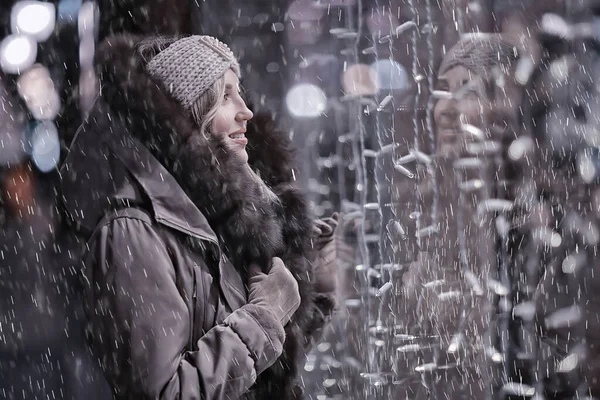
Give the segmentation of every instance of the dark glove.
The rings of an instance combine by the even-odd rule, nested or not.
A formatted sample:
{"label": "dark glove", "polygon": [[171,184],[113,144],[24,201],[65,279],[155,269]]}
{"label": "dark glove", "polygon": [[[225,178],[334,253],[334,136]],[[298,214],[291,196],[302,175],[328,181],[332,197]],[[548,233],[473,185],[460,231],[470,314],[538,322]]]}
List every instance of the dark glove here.
{"label": "dark glove", "polygon": [[269,311],[285,326],[299,306],[301,301],[297,282],[290,271],[286,268],[283,262],[280,258],[274,257],[271,266],[266,274],[262,272],[260,267],[255,264],[250,266],[249,271],[249,304],[253,304],[264,308]]}
{"label": "dark glove", "polygon": [[315,290],[319,293],[333,293],[336,289],[336,279],[337,275],[336,260],[336,247],[337,243],[335,233],[339,219],[339,213],[334,213],[332,217],[315,221],[313,232],[315,236],[313,240],[313,246],[317,253],[313,265],[313,275],[315,282]]}

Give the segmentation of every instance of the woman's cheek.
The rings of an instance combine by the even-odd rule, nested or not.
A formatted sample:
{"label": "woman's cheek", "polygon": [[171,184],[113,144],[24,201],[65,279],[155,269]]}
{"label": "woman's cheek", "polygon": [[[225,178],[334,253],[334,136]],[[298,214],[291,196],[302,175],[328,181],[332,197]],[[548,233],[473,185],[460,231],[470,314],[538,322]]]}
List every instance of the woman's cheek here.
{"label": "woman's cheek", "polygon": [[483,108],[481,103],[478,98],[468,98],[470,99],[465,99],[460,103],[459,110],[461,115],[460,120],[461,124],[468,124],[476,126],[481,128],[482,122]]}
{"label": "woman's cheek", "polygon": [[226,121],[222,112],[218,112],[212,122],[212,131],[216,134],[223,134],[227,132],[226,127]]}

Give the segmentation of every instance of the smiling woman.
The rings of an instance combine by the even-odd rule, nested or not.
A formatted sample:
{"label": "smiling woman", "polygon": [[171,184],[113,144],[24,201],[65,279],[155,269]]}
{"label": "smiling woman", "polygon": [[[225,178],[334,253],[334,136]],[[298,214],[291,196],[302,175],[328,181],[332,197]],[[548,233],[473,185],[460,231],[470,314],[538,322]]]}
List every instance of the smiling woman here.
{"label": "smiling woman", "polygon": [[[313,230],[313,223],[305,197],[295,186],[287,140],[267,131],[254,132],[252,155],[263,154],[248,161],[246,125],[253,116],[240,93],[240,67],[229,46],[210,36],[138,38],[127,34],[108,38],[97,54],[103,90],[75,138],[61,170],[64,209],[79,229],[78,235],[89,244],[82,256],[86,267],[86,313],[90,343],[117,398],[214,399],[245,398],[250,399],[293,398],[298,383],[297,372],[307,350],[333,312],[335,285],[320,285],[330,275],[321,273],[328,265],[320,254],[327,251],[337,221],[330,221],[329,236]],[[278,161],[271,166],[264,163],[269,157]]]}
{"label": "smiling woman", "polygon": [[512,92],[516,86],[511,79],[504,79],[515,65],[518,58],[513,46],[505,41],[499,35],[485,34],[475,34],[464,37],[445,56],[438,73],[437,90],[450,93],[449,95],[439,99],[434,106],[434,119],[437,130],[437,140],[436,151],[438,155],[457,157],[464,149],[465,143],[473,138],[468,133],[466,126],[473,126],[485,132],[489,127],[493,119],[492,114],[496,112],[493,86],[502,80],[505,91]]}
{"label": "smiling woman", "polygon": [[211,130],[214,135],[226,136],[231,139],[231,142],[227,141],[225,142],[230,150],[238,153],[246,162],[248,158],[245,148],[248,142],[245,136],[247,121],[253,117],[253,113],[247,107],[244,100],[241,95],[239,79],[232,70],[228,70],[223,77],[224,83],[224,93],[221,100],[216,104],[217,108],[215,116],[211,123]]}

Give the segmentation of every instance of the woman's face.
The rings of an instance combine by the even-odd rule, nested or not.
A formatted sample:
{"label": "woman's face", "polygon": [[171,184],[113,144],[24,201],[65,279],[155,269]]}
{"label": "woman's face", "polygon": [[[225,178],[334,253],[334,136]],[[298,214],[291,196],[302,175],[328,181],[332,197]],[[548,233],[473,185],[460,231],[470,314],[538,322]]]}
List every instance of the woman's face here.
{"label": "woman's face", "polygon": [[437,130],[437,153],[443,155],[460,154],[467,138],[461,127],[462,124],[469,124],[484,130],[486,123],[489,106],[484,105],[489,102],[481,97],[485,92],[484,80],[461,65],[449,69],[444,75],[439,77],[436,89],[452,93],[453,97],[449,99],[439,99],[434,108],[434,118]]}
{"label": "woman's face", "polygon": [[253,117],[253,113],[249,110],[241,96],[239,80],[235,73],[230,69],[224,74],[225,86],[225,93],[221,103],[215,116],[211,123],[211,131],[213,134],[223,138],[228,149],[236,153],[247,163],[248,157],[245,148],[248,142],[245,136],[247,121]]}

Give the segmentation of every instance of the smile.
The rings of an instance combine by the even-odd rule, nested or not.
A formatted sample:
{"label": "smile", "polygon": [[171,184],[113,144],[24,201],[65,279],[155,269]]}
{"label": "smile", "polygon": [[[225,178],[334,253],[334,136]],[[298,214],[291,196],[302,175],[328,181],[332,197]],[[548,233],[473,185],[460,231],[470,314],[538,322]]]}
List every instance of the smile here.
{"label": "smile", "polygon": [[244,133],[234,133],[229,135],[229,136],[235,143],[246,146],[245,145],[249,142],[248,141]]}
{"label": "smile", "polygon": [[445,139],[452,139],[457,138],[461,136],[464,136],[464,133],[462,131],[454,129],[443,129],[438,131],[438,134],[440,138]]}

